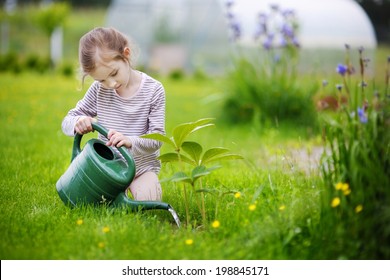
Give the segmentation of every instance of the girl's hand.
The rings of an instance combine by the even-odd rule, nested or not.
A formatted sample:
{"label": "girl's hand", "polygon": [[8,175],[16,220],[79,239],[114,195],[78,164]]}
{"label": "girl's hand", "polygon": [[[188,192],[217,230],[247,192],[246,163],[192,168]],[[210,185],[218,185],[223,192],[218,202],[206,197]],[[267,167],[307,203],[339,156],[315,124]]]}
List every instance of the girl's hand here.
{"label": "girl's hand", "polygon": [[121,133],[114,130],[110,129],[108,133],[107,138],[110,140],[105,144],[108,146],[114,146],[118,148],[122,146],[124,146],[129,149],[132,146],[130,141],[128,137],[125,136]]}
{"label": "girl's hand", "polygon": [[81,116],[77,121],[75,125],[75,132],[82,135],[93,131],[92,122],[96,122],[96,120],[91,117],[85,116]]}

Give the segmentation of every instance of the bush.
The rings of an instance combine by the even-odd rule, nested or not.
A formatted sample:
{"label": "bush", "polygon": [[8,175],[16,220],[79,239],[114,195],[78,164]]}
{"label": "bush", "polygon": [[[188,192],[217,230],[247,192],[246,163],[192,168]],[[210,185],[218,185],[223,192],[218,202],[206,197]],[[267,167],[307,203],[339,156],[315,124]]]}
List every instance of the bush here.
{"label": "bush", "polygon": [[0,56],[0,72],[5,72],[9,71],[11,72],[18,73],[22,71],[22,68],[20,64],[19,58],[17,54],[13,52],[8,52],[7,54],[3,55]]}
{"label": "bush", "polygon": [[47,71],[51,68],[51,61],[49,57],[40,57],[39,55],[35,54],[29,54],[26,58],[24,63],[26,68],[26,70],[35,71],[39,73],[43,73]]}

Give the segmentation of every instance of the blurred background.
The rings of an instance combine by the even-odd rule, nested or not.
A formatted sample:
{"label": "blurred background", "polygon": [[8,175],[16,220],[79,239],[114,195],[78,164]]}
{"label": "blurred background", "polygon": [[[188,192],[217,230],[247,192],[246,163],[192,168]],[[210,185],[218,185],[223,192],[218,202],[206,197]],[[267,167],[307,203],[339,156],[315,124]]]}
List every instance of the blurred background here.
{"label": "blurred background", "polygon": [[[334,61],[330,61],[336,51],[343,50],[346,42],[354,47],[364,46],[367,50],[390,44],[390,0],[332,0],[314,1],[304,0],[296,1],[288,0],[262,1],[242,0],[236,1],[214,0],[83,0],[75,1],[23,0],[0,0],[1,42],[0,71],[11,71],[18,72],[27,69],[34,69],[42,72],[54,67],[66,75],[71,75],[77,66],[77,56],[78,40],[85,33],[96,26],[113,26],[125,33],[132,39],[138,50],[137,67],[165,75],[178,70],[189,72],[201,71],[207,74],[222,74],[230,64],[229,58],[239,45],[249,51],[256,46],[253,39],[258,31],[260,17],[274,4],[294,11],[297,25],[297,39],[304,54],[305,65],[312,62],[322,65],[326,62],[333,66]],[[239,40],[233,37],[239,35]]]}

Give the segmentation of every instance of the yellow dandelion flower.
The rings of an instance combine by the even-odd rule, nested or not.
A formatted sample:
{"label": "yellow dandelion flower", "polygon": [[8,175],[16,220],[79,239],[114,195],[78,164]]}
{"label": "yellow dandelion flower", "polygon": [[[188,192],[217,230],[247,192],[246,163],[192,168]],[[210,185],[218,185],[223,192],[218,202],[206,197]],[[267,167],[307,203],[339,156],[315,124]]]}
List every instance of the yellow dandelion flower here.
{"label": "yellow dandelion flower", "polygon": [[239,198],[241,197],[241,193],[240,192],[236,192],[234,195],[234,197],[238,199]]}
{"label": "yellow dandelion flower", "polygon": [[286,206],[285,205],[281,205],[279,208],[280,212],[281,211],[285,210]]}
{"label": "yellow dandelion flower", "polygon": [[356,206],[355,211],[356,213],[360,213],[363,209],[363,206],[360,204]]}
{"label": "yellow dandelion flower", "polygon": [[347,189],[343,191],[343,194],[346,196],[350,194],[351,193],[351,189]]}
{"label": "yellow dandelion flower", "polygon": [[99,242],[98,245],[99,248],[104,248],[105,247],[105,243],[103,242]]}
{"label": "yellow dandelion flower", "polygon": [[192,245],[193,243],[193,239],[186,239],[185,242],[186,245]]}
{"label": "yellow dandelion flower", "polygon": [[82,225],[83,224],[83,220],[81,219],[79,219],[76,221],[77,225]]}
{"label": "yellow dandelion flower", "polygon": [[212,227],[214,228],[218,228],[220,226],[220,222],[217,220],[216,220],[212,223]]}
{"label": "yellow dandelion flower", "polygon": [[344,183],[343,185],[342,183],[341,189],[344,193],[346,191],[349,190],[349,184],[348,183]]}
{"label": "yellow dandelion flower", "polygon": [[108,233],[110,231],[109,227],[105,226],[107,227],[103,227],[102,231],[104,232],[102,233]]}
{"label": "yellow dandelion flower", "polygon": [[250,206],[249,204],[249,209],[250,211],[254,211],[256,209],[256,205],[255,204],[251,204]]}
{"label": "yellow dandelion flower", "polygon": [[335,185],[335,189],[337,190],[341,190],[343,186],[343,183],[339,182]]}
{"label": "yellow dandelion flower", "polygon": [[335,197],[335,199],[334,197],[331,203],[331,207],[335,208],[335,207],[339,206],[341,201],[339,197]]}

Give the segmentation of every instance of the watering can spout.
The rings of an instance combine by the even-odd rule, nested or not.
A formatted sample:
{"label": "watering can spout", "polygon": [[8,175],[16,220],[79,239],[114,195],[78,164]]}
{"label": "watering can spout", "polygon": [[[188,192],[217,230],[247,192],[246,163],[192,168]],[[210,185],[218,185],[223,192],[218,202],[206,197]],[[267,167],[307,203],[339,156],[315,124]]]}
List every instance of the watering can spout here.
{"label": "watering can spout", "polygon": [[163,210],[167,210],[170,212],[179,228],[180,226],[180,221],[178,216],[174,209],[173,210],[172,206],[167,203],[162,202],[158,201],[138,201],[128,198],[125,192],[121,192],[111,204],[112,207],[117,208],[124,208],[132,212],[136,212],[142,210],[153,210],[158,209]]}

